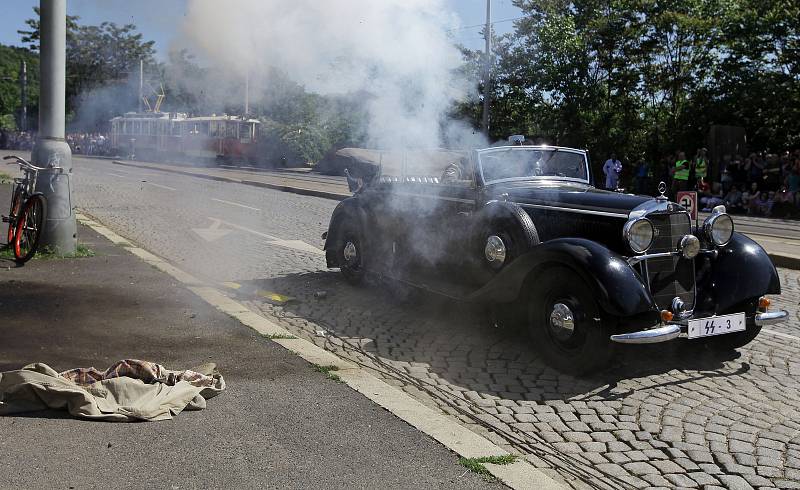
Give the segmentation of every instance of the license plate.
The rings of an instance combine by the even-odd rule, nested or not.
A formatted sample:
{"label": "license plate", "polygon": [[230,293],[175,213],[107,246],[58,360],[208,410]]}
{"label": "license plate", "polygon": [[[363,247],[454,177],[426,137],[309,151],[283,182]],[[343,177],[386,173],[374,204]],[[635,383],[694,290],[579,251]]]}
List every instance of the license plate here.
{"label": "license plate", "polygon": [[688,321],[688,338],[692,339],[702,337],[712,336],[742,331],[746,330],[746,321],[744,312],[735,314],[716,316],[691,320]]}

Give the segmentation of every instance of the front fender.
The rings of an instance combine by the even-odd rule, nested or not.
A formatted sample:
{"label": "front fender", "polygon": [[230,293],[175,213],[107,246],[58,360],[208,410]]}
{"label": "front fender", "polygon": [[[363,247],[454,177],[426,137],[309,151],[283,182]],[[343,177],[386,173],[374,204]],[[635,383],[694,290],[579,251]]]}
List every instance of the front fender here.
{"label": "front fender", "polygon": [[702,282],[698,280],[698,297],[707,300],[713,297],[713,305],[709,304],[717,313],[727,312],[731,307],[742,302],[768,294],[780,294],[781,290],[779,277],[776,269],[765,250],[757,243],[746,236],[739,233],[734,233],[731,242],[723,248],[719,249],[716,259],[710,259],[710,272]]}
{"label": "front fender", "polygon": [[517,258],[499,273],[486,285],[470,296],[472,300],[499,303],[511,302],[517,300],[527,280],[536,280],[536,275],[550,265],[558,264],[570,267],[584,279],[593,289],[599,304],[604,311],[618,317],[627,317],[644,313],[658,311],[656,304],[638,273],[620,256],[599,243],[590,240],[574,238],[563,238],[547,241],[537,246],[528,253]]}

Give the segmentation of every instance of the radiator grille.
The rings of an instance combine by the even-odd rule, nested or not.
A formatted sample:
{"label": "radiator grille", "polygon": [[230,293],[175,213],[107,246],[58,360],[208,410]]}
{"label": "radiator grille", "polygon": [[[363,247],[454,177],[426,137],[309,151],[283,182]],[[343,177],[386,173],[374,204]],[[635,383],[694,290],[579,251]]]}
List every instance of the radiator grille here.
{"label": "radiator grille", "polygon": [[[647,277],[651,293],[659,308],[664,309],[669,308],[674,297],[680,297],[688,309],[694,309],[695,285],[693,260],[688,260],[678,256],[653,259],[646,260]],[[664,214],[660,213],[648,215],[656,231],[654,242],[648,253],[659,253],[677,250],[681,238],[691,232],[691,222],[687,213]]]}

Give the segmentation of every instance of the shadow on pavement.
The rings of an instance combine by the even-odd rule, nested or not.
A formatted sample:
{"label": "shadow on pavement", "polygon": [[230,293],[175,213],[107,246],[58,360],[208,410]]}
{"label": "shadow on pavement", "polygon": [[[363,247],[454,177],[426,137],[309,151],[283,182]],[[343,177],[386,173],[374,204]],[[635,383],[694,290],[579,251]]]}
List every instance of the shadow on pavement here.
{"label": "shadow on pavement", "polygon": [[[239,294],[244,299],[256,300],[272,314],[297,319],[289,323],[301,326],[314,341],[318,326],[339,337],[356,342],[363,351],[387,360],[427,364],[431,372],[451,383],[469,390],[508,399],[541,401],[583,397],[594,400],[612,400],[624,398],[634,391],[616,389],[622,380],[663,374],[675,370],[701,373],[678,380],[672,378],[663,385],[689,383],[699,378],[722,377],[741,374],[749,370],[749,364],[731,362],[740,357],[737,352],[719,354],[683,341],[649,345],[619,345],[612,366],[603,372],[580,378],[559,373],[544,364],[525,333],[516,329],[495,327],[486,308],[452,300],[393,283],[370,284],[360,287],[349,286],[336,272],[325,271],[292,275],[248,283]],[[266,305],[262,292],[276,292],[295,298],[284,305]],[[316,296],[319,291],[325,291],[324,299]]]}

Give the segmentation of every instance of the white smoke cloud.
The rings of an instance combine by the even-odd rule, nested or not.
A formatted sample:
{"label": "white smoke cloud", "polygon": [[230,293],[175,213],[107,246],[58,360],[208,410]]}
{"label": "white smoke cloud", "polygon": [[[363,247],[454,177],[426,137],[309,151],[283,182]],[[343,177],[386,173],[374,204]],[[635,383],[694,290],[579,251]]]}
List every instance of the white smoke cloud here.
{"label": "white smoke cloud", "polygon": [[[252,94],[259,93],[259,84],[271,67],[278,68],[311,91],[323,94],[365,94],[369,113],[369,145],[381,148],[437,147],[441,145],[442,123],[453,102],[465,98],[474,87],[456,74],[462,62],[460,53],[447,36],[447,30],[458,26],[458,18],[446,9],[443,0],[240,0],[223,2],[216,0],[189,1],[180,36],[174,47],[190,49],[211,64],[223,68],[240,80],[249,75]],[[447,126],[445,132],[448,140],[465,140],[451,133],[472,130],[461,125],[458,130]]]}

